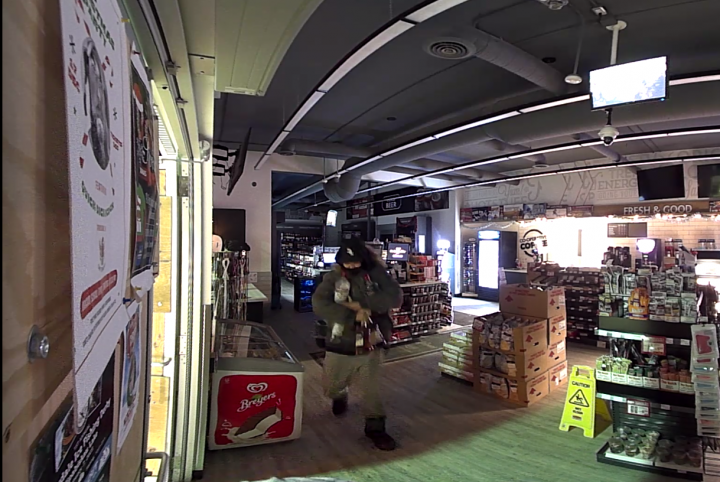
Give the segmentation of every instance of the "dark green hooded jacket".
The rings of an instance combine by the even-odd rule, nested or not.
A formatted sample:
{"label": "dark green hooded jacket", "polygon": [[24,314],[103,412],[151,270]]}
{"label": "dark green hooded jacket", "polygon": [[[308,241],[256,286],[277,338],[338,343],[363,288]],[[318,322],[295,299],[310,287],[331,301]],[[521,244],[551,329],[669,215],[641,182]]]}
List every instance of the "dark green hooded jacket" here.
{"label": "dark green hooded jacket", "polygon": [[[370,310],[372,319],[378,326],[386,341],[390,341],[392,326],[392,322],[389,315],[391,309],[399,307],[402,303],[402,290],[397,282],[386,271],[384,265],[376,265],[368,271],[361,270],[358,274],[346,275],[340,265],[335,265],[331,272],[327,273],[313,295],[312,301],[314,313],[324,320],[327,324],[326,350],[332,352],[348,355],[356,355],[356,335],[358,326],[355,320],[356,312],[334,301],[334,294],[336,281],[345,276],[351,283],[350,296],[351,300],[359,303],[362,307]],[[343,334],[339,343],[333,343],[331,339],[333,327],[338,323],[343,325]]]}

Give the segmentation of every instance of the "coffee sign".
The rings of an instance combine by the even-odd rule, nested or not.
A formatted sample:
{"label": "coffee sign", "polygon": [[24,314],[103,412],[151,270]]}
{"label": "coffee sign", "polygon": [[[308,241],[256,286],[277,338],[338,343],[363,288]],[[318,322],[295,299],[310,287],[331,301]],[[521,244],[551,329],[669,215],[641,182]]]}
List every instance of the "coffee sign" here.
{"label": "coffee sign", "polygon": [[620,216],[653,216],[657,214],[664,215],[686,215],[698,213],[709,212],[710,208],[709,203],[706,199],[705,201],[682,201],[651,203],[640,203],[621,205],[604,205],[594,206],[594,215],[599,216],[607,216],[611,215]]}
{"label": "coffee sign", "polygon": [[548,246],[547,236],[537,229],[529,229],[522,237],[519,241],[520,250],[524,252],[529,257],[533,257],[539,253],[547,250]]}

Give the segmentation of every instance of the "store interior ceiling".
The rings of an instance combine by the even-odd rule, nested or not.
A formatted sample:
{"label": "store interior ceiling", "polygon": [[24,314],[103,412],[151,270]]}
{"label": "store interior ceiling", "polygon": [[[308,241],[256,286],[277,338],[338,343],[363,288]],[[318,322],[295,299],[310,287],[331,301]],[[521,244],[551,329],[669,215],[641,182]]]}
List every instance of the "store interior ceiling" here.
{"label": "store interior ceiling", "polygon": [[[235,148],[242,142],[248,129],[252,129],[249,151],[267,152],[283,130],[290,132],[274,149],[275,154],[311,156],[350,165],[445,129],[508,110],[589,92],[588,71],[609,66],[612,34],[608,27],[622,20],[628,24],[619,34],[617,64],[667,55],[669,79],[719,74],[720,2],[716,0],[314,0],[215,0],[214,46],[199,41],[198,24],[183,17],[186,38],[203,47],[202,55],[214,58],[215,92],[212,108],[197,106],[201,113],[213,112],[213,143]],[[439,139],[364,166],[352,173],[367,181],[381,171],[402,177],[502,155],[589,139],[596,140],[606,120],[604,111],[592,111],[587,100],[510,118]],[[457,185],[480,179],[494,179],[531,169],[549,169],[573,162],[720,147],[720,133],[686,136],[673,136],[618,143],[604,150],[589,147],[518,158],[436,176],[445,185]],[[612,122],[622,135],[669,130],[720,126],[720,81],[671,86],[666,101],[615,107]],[[285,173],[272,175],[274,208],[303,207],[324,199],[325,186],[316,177]],[[337,67],[362,45],[399,21],[405,28],[356,65],[326,92],[296,125],[288,130],[288,122]],[[422,21],[410,23],[406,21],[430,4],[442,11]],[[574,73],[579,50],[577,72],[584,80],[578,86],[566,83],[565,76]],[[299,193],[299,189],[312,184],[321,184]]]}

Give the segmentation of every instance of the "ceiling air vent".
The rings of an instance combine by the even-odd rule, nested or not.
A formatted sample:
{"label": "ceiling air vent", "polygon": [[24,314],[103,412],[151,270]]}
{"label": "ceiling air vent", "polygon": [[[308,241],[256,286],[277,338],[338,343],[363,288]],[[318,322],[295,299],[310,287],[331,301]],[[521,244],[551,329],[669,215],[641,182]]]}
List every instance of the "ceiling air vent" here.
{"label": "ceiling air vent", "polygon": [[474,44],[466,40],[458,38],[442,38],[433,40],[425,44],[425,51],[434,57],[443,59],[456,60],[466,59],[474,55],[476,51]]}

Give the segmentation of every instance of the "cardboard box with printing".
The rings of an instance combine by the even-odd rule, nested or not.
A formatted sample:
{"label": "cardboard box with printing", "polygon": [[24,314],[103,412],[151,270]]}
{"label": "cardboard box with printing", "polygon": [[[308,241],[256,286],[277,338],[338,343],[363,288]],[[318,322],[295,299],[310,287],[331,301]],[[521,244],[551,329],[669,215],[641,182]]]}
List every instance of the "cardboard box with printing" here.
{"label": "cardboard box with printing", "polygon": [[526,406],[536,402],[548,395],[550,389],[547,372],[541,374],[536,377],[524,379],[501,376],[496,376],[489,373],[476,372],[475,377],[474,387],[477,392],[487,394],[491,394],[498,398],[517,404]]}
{"label": "cardboard box with printing", "polygon": [[552,345],[561,341],[565,340],[567,333],[567,325],[566,316],[564,313],[551,318],[548,321],[548,344]]}
{"label": "cardboard box with printing", "polygon": [[484,349],[480,351],[477,368],[481,372],[488,373],[499,376],[506,376],[511,378],[526,379],[536,377],[546,372],[550,366],[550,358],[545,348],[534,348],[529,351],[521,352],[517,354],[507,354],[495,351]]}
{"label": "cardboard box with printing", "polygon": [[549,388],[552,393],[563,385],[567,383],[568,377],[568,365],[567,361],[564,361],[553,367],[548,371]]}
{"label": "cardboard box with printing", "polygon": [[516,354],[526,351],[543,349],[547,348],[547,320],[527,316],[511,315],[500,312],[475,318],[473,325],[473,349],[477,350],[483,347],[497,351]]}
{"label": "cardboard box with printing", "polygon": [[548,368],[556,365],[566,360],[567,356],[566,347],[566,341],[562,340],[553,344],[549,346],[547,352],[548,364]]}
{"label": "cardboard box with printing", "polygon": [[540,318],[546,319],[550,319],[560,315],[565,315],[565,293],[563,287],[550,288],[545,290],[536,289],[526,285],[513,284],[501,286],[499,295],[501,312]]}

